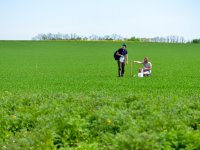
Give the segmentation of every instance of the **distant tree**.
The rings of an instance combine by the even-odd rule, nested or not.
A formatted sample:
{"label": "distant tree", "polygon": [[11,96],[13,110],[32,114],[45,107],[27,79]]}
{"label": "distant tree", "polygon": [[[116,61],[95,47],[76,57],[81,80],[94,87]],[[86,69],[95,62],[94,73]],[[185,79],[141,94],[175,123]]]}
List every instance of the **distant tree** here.
{"label": "distant tree", "polygon": [[155,42],[151,40],[153,39],[149,38],[140,38],[141,43],[142,42]]}
{"label": "distant tree", "polygon": [[57,33],[56,35],[55,33],[55,39],[58,40],[62,40],[63,39],[63,35],[61,33]]}
{"label": "distant tree", "polygon": [[48,41],[49,40],[53,40],[53,38],[54,38],[52,33],[48,33],[47,36]]}
{"label": "distant tree", "polygon": [[139,43],[140,39],[133,36],[134,37],[132,37],[126,40],[131,41],[138,41]]}
{"label": "distant tree", "polygon": [[194,39],[193,38],[192,43],[196,43],[194,44],[200,43],[200,39]]}
{"label": "distant tree", "polygon": [[185,41],[184,37],[180,37],[180,41],[181,43],[185,43]]}
{"label": "distant tree", "polygon": [[67,34],[64,34],[63,36],[63,40],[69,40],[70,38],[71,37]]}
{"label": "distant tree", "polygon": [[113,38],[109,35],[105,35],[103,38],[103,40],[113,40]]}
{"label": "distant tree", "polygon": [[82,40],[87,41],[88,39],[88,37],[83,37]]}
{"label": "distant tree", "polygon": [[46,34],[41,34],[39,35],[41,40],[47,40],[48,38]]}
{"label": "distant tree", "polygon": [[99,36],[94,34],[90,36],[89,35],[89,40],[98,40],[99,38]]}
{"label": "distant tree", "polygon": [[116,34],[112,34],[111,37],[113,40],[117,40],[118,35]]}
{"label": "distant tree", "polygon": [[170,43],[170,36],[167,36],[166,39],[167,43]]}

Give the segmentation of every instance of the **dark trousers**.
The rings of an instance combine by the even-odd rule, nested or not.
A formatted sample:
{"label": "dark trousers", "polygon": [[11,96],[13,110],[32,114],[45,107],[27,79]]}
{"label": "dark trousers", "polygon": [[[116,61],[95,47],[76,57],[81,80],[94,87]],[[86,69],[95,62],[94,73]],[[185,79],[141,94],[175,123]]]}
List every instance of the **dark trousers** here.
{"label": "dark trousers", "polygon": [[125,63],[123,63],[118,60],[117,62],[118,64],[118,76],[120,77],[124,75],[125,69],[124,71],[125,65]]}

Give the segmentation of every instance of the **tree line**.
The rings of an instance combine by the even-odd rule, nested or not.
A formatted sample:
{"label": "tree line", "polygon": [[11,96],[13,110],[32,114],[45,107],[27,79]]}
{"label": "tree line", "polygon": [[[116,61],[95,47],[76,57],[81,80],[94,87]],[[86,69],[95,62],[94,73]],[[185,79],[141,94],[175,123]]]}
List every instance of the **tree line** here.
{"label": "tree line", "polygon": [[86,36],[79,36],[79,35],[74,33],[72,34],[64,34],[60,33],[54,34],[50,33],[44,34],[46,33],[41,33],[32,38],[34,40],[87,40],[85,41],[90,40],[123,40],[125,39],[121,36],[116,34],[108,35],[101,36],[93,34],[94,35]]}
{"label": "tree line", "polygon": [[172,35],[171,36],[161,37],[146,38],[142,38],[134,37],[134,36],[129,38],[125,38],[120,35],[116,34],[108,35],[103,35],[103,36],[92,34],[94,35],[85,36],[81,36],[77,34],[73,33],[74,34],[65,34],[59,33],[55,34],[51,33],[41,33],[32,38],[32,40],[73,40],[94,41],[103,41],[107,40],[114,41],[129,41],[146,42],[154,42],[171,43],[200,43],[200,39],[194,39],[191,41],[187,41],[183,38],[185,37]]}

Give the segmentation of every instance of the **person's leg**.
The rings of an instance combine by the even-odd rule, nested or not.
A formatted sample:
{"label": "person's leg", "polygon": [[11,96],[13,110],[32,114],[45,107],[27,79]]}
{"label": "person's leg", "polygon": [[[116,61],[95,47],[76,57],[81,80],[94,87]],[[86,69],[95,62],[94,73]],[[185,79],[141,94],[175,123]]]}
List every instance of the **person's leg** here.
{"label": "person's leg", "polygon": [[122,65],[121,64],[122,68],[122,71],[121,74],[122,72],[121,76],[123,76],[125,71],[125,63],[121,63]]}
{"label": "person's leg", "polygon": [[122,67],[121,63],[118,59],[117,64],[118,62],[118,76],[121,77],[121,73]]}
{"label": "person's leg", "polygon": [[142,75],[146,76],[150,76],[151,75],[150,71],[146,71],[142,73],[144,74]]}

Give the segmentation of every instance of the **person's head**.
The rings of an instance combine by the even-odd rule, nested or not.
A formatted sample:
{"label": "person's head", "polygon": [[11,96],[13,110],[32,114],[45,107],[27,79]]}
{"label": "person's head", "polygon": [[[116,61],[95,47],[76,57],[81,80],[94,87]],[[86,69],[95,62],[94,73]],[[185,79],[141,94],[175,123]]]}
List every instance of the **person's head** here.
{"label": "person's head", "polygon": [[144,63],[148,63],[149,60],[148,57],[145,57],[144,59]]}
{"label": "person's head", "polygon": [[122,49],[126,49],[126,44],[123,44],[122,47]]}

